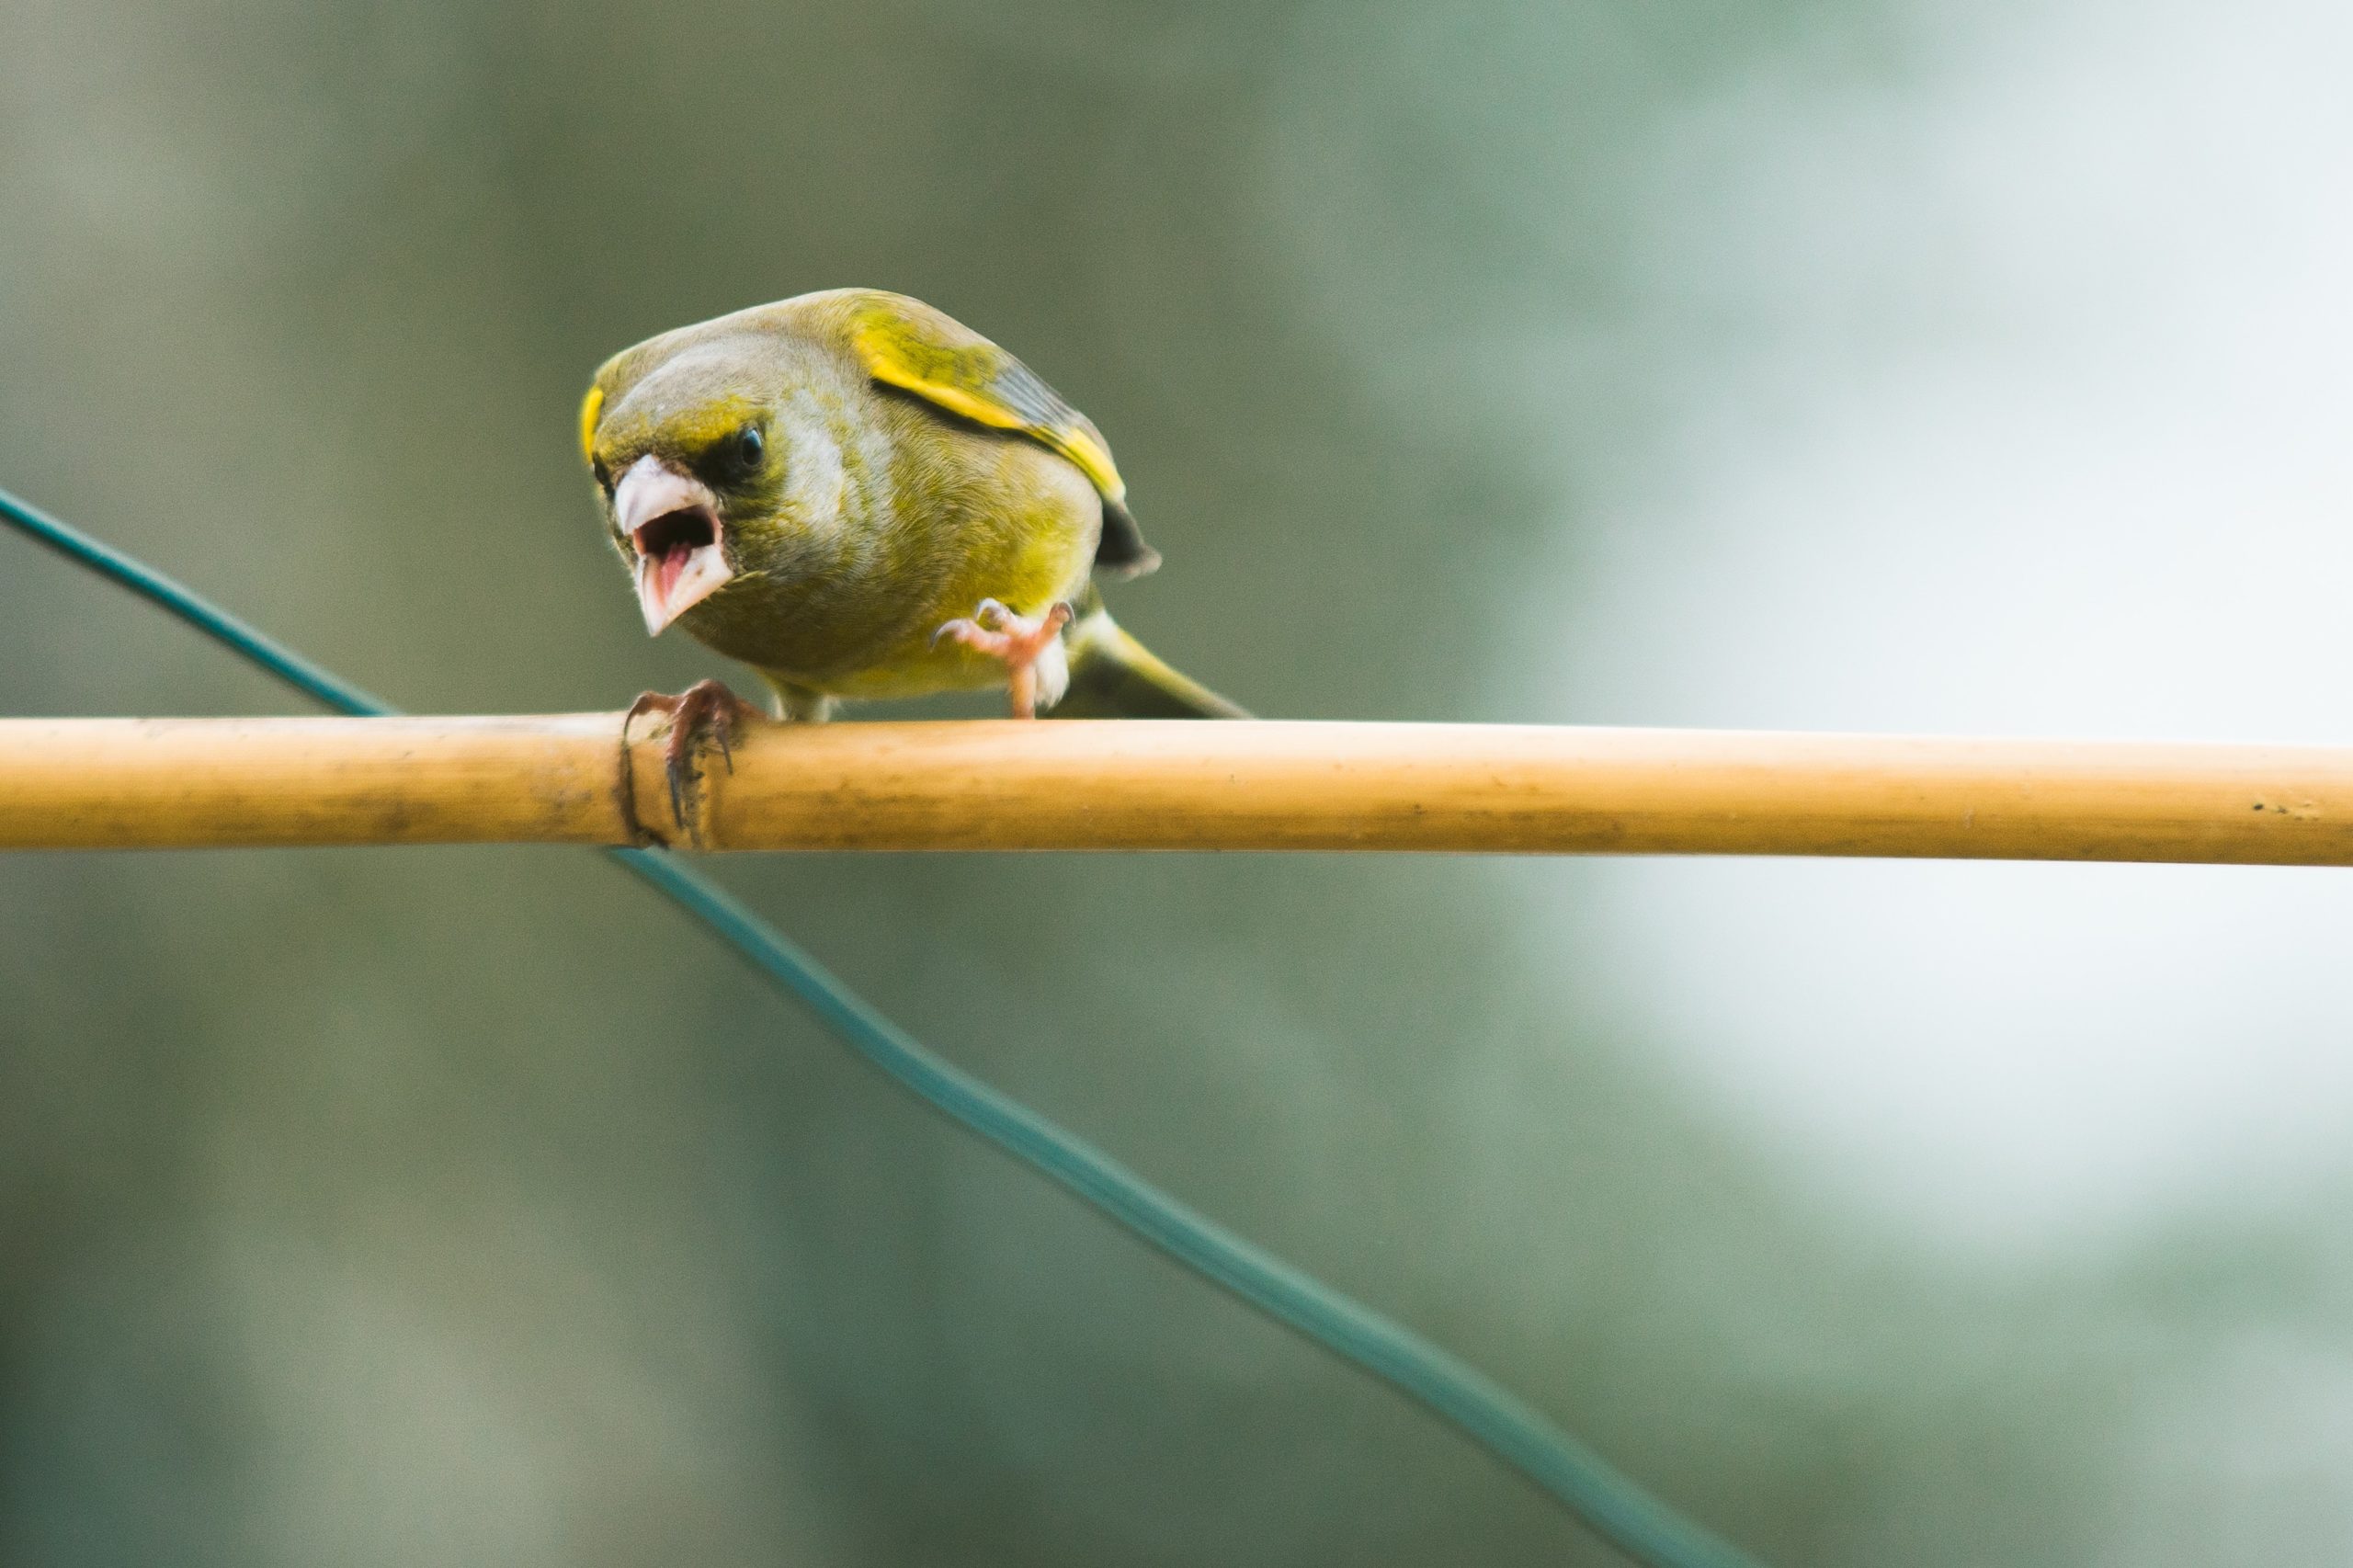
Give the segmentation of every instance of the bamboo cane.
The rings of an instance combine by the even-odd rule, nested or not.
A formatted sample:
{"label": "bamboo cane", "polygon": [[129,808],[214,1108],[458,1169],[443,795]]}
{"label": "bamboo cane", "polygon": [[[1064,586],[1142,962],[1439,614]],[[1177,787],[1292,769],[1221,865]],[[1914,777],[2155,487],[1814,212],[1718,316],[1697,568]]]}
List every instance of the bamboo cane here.
{"label": "bamboo cane", "polygon": [[243,719],[0,721],[0,848],[176,847],[539,841],[594,844],[627,841],[616,790],[622,775],[619,714],[551,718]]}
{"label": "bamboo cane", "polygon": [[662,843],[712,849],[1187,849],[1855,856],[2353,865],[2353,749],[1502,726],[1261,722],[866,722],[820,726],[752,725],[729,757],[700,750],[674,812],[659,720],[642,721],[624,744],[618,713],[532,718],[0,720],[0,849],[508,842]]}

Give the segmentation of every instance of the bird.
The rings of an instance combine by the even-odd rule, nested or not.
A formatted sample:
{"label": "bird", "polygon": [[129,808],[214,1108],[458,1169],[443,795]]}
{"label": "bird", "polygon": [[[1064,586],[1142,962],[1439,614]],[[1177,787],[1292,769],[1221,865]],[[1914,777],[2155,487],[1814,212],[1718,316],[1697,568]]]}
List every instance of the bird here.
{"label": "bird", "polygon": [[[609,358],[597,371],[580,410],[580,446],[597,487],[608,538],[631,574],[648,635],[675,627],[758,673],[781,721],[823,722],[843,702],[1005,687],[1012,716],[1248,718],[1245,710],[1160,660],[1112,621],[1097,584],[1139,576],[1160,565],[1126,504],[1126,488],[1101,432],[1017,358],[940,311],[904,295],[869,288],[805,293],[661,334]],[[766,718],[715,680],[674,696],[648,693],[631,710],[668,716],[674,796],[694,745]]]}

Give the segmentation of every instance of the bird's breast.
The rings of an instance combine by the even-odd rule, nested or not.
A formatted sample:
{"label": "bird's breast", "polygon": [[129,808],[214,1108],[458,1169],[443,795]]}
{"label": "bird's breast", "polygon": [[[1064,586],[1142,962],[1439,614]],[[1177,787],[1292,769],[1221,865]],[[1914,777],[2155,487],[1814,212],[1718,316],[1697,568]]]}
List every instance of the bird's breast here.
{"label": "bird's breast", "polygon": [[1001,685],[1003,667],[951,642],[935,649],[930,637],[944,621],[971,615],[983,599],[995,598],[1027,615],[1074,597],[1086,582],[1100,528],[1100,499],[1090,482],[1069,461],[1021,437],[949,428],[925,414],[921,430],[885,445],[866,437],[831,440],[790,477],[772,514],[738,527],[739,575],[681,620],[699,641],[793,684],[847,697],[892,697]]}

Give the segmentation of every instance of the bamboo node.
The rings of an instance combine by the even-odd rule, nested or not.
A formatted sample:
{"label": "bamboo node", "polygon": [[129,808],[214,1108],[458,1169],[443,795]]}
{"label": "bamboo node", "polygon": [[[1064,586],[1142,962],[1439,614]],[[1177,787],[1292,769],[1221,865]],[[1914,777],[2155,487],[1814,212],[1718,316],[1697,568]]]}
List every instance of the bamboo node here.
{"label": "bamboo node", "polygon": [[635,848],[667,848],[668,841],[645,824],[638,806],[637,756],[631,732],[633,724],[643,715],[633,709],[621,713],[618,737],[617,773],[612,791],[615,806],[629,844]]}

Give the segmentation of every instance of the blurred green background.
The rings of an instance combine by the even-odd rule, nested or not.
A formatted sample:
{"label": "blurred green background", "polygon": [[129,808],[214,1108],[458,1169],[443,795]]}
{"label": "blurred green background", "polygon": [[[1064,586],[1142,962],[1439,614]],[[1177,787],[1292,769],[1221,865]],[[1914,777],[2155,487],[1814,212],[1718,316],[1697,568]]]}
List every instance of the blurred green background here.
{"label": "blurred green background", "polygon": [[[1145,5],[167,6],[150,0],[11,0],[0,13],[0,483],[157,562],[406,708],[447,711],[601,710],[719,670],[691,643],[645,641],[571,445],[578,393],[604,355],[667,326],[814,288],[869,283],[918,294],[1014,348],[1106,429],[1166,568],[1117,597],[1121,619],[1168,657],[1265,714],[2344,739],[2353,480],[2347,19],[2313,0],[2187,4]],[[2174,869],[1267,858],[765,857],[717,871],[921,1035],[1221,1218],[1463,1352],[1706,1522],[1780,1564],[2323,1563],[2353,1551],[2353,1158],[2342,876]],[[17,857],[0,863],[0,1551],[8,1564],[1600,1562],[1609,1554],[1463,1443],[919,1111],[592,855],[524,850]],[[0,710],[25,714],[284,711],[285,698],[155,615],[0,540]]]}

